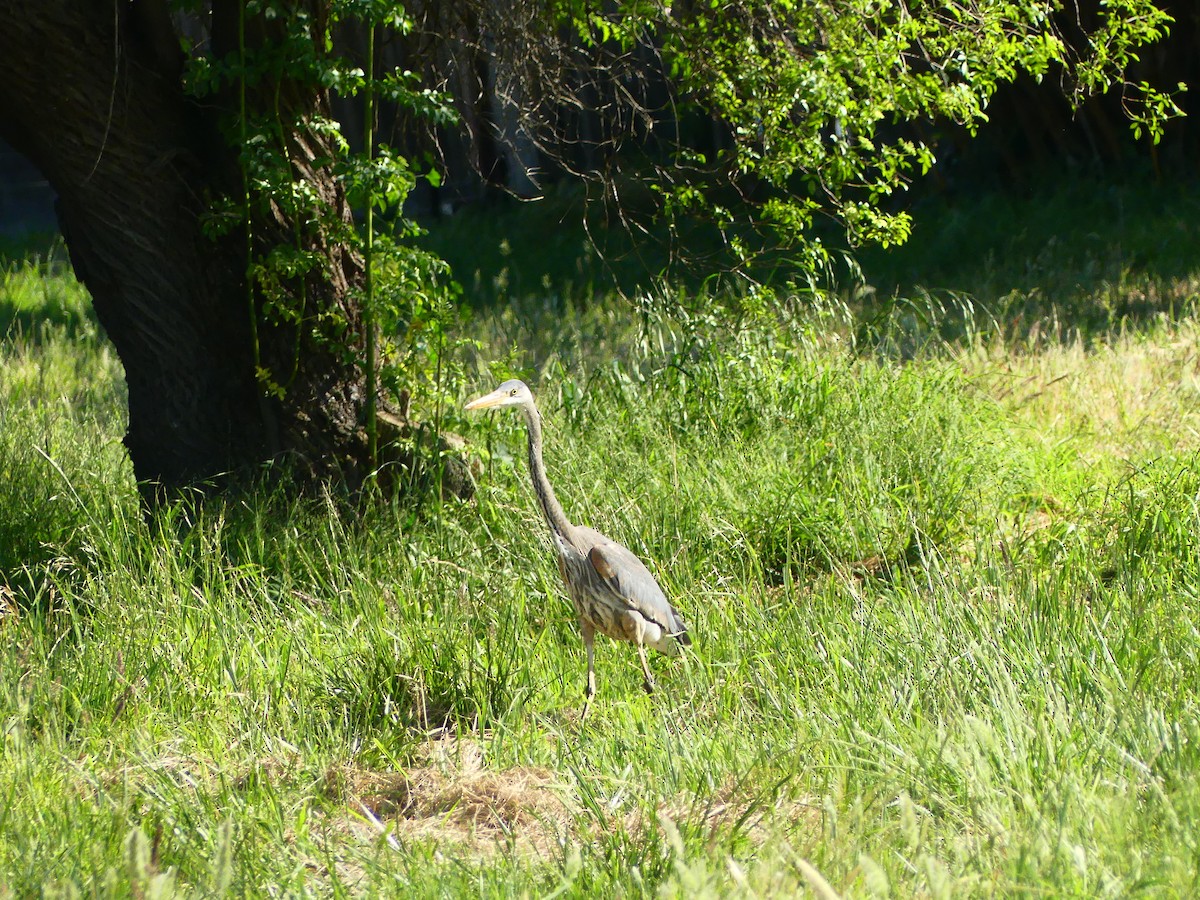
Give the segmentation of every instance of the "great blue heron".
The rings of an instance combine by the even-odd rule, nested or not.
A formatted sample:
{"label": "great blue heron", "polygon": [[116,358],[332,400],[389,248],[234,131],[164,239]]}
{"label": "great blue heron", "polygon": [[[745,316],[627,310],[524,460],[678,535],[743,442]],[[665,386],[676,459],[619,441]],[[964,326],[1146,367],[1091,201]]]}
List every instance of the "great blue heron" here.
{"label": "great blue heron", "polygon": [[587,657],[587,678],[584,710],[580,720],[585,719],[595,692],[594,637],[596,630],[615,639],[635,643],[645,678],[644,687],[648,693],[655,689],[645,650],[646,645],[672,657],[691,642],[686,625],[643,563],[629,549],[588,527],[574,525],[567,518],[547,477],[543,466],[541,418],[528,385],[516,379],[501,384],[495,391],[467,404],[467,411],[516,406],[524,411],[528,428],[530,474],[535,494],[556,545],[560,573],[577,612]]}

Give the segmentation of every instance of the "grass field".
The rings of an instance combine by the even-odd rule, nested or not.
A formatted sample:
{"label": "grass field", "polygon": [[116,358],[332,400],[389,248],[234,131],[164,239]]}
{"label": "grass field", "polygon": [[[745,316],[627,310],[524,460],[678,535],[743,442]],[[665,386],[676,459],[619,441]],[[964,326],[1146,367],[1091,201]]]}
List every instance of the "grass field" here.
{"label": "grass field", "polygon": [[[1034,210],[1003,198],[973,225],[944,208],[923,219],[948,247],[875,263],[908,272],[871,301],[847,288],[853,319],[836,304],[729,319],[711,301],[654,306],[566,294],[554,277],[526,277],[467,327],[480,348],[455,359],[454,407],[513,373],[533,383],[546,418],[548,471],[570,516],[616,537],[645,558],[693,629],[695,650],[682,660],[652,659],[660,691],[646,697],[632,647],[597,641],[598,697],[581,724],[584,653],[527,480],[522,425],[516,416],[450,417],[482,459],[477,497],[468,503],[413,499],[350,511],[342,504],[270,493],[174,507],[145,523],[124,451],[122,370],[60,259],[24,259],[0,273],[0,585],[0,892],[4,896],[784,896],[1190,896],[1200,891],[1200,339],[1197,193],[1132,186],[1095,199],[1076,186],[1050,199],[1063,222],[1077,208],[1095,227],[1048,241],[1014,227]],[[1091,201],[1120,204],[1123,216],[1103,218]]]}

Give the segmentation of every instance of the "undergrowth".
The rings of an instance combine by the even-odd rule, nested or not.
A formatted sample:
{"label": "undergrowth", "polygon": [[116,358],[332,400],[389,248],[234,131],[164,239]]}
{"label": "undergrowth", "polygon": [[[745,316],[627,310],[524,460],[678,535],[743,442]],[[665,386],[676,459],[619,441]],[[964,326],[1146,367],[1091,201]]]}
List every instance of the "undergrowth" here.
{"label": "undergrowth", "polygon": [[1194,404],[1200,329],[1185,315],[1084,337],[1016,335],[987,318],[950,343],[936,309],[923,321],[883,316],[866,332],[836,307],[724,316],[717,303],[578,304],[528,297],[476,320],[479,354],[463,356],[455,406],[515,373],[532,383],[546,419],[548,472],[570,516],[618,538],[646,560],[693,629],[694,653],[652,661],[660,691],[646,697],[631,647],[597,642],[598,697],[582,724],[583,651],[528,484],[520,419],[449,415],[482,463],[473,501],[297,499],[276,488],[205,501],[186,498],[145,521],[120,440],[124,425],[120,367],[86,312],[86,297],[67,275],[16,263],[5,272],[0,304],[10,323],[0,356],[0,721],[0,881],[11,895],[395,894],[405,896],[790,895],[823,882],[847,896],[1191,895],[1200,873],[1197,700],[1200,485]]}

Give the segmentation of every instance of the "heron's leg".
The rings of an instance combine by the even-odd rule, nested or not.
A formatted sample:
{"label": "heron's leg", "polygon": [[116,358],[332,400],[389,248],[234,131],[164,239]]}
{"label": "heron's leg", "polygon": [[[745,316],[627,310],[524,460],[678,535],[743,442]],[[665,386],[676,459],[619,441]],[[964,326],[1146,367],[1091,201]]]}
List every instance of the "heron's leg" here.
{"label": "heron's leg", "polygon": [[644,684],[644,688],[647,693],[654,693],[655,685],[649,666],[645,646],[642,642],[638,642],[637,648],[645,679]]}
{"label": "heron's leg", "polygon": [[649,666],[644,642],[645,632],[645,623],[639,615],[634,614],[635,626],[635,640],[639,657],[644,675],[644,688],[647,693],[654,693],[654,681]]}
{"label": "heron's leg", "polygon": [[587,677],[585,691],[585,703],[581,719],[581,723],[586,717],[596,690],[595,686],[594,663],[594,637],[595,629],[591,624],[581,620],[581,630],[586,652],[587,664]]}

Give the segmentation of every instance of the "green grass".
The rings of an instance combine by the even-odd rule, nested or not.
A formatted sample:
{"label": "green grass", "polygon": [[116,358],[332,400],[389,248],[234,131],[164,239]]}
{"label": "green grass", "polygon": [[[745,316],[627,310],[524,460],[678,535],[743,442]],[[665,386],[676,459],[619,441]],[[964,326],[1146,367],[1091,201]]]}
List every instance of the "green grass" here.
{"label": "green grass", "polygon": [[[868,329],[819,310],[742,319],[735,327],[703,303],[641,318],[614,300],[579,304],[536,291],[476,320],[479,356],[464,356],[456,403],[513,370],[533,381],[547,421],[547,467],[570,516],[620,539],[647,560],[694,629],[696,651],[679,660],[652,659],[660,691],[646,697],[632,647],[597,642],[598,698],[582,725],[583,651],[528,484],[518,417],[454,418],[483,460],[475,500],[346,506],[270,492],[174,507],[145,523],[120,441],[124,420],[120,369],[69,275],[13,262],[0,285],[8,336],[0,349],[0,723],[0,884],[8,895],[718,896],[794,895],[820,877],[845,896],[1189,896],[1199,889],[1200,460],[1197,455],[1200,323],[1185,312],[1079,336],[1046,323],[1035,338],[983,317],[952,343],[935,315],[914,323],[900,304]],[[1196,272],[1145,269],[1130,276],[1185,292]]]}

